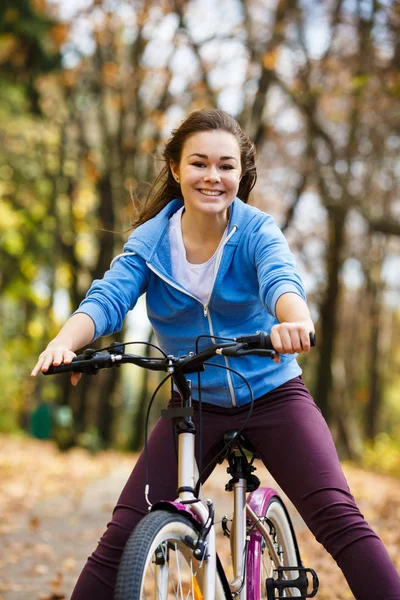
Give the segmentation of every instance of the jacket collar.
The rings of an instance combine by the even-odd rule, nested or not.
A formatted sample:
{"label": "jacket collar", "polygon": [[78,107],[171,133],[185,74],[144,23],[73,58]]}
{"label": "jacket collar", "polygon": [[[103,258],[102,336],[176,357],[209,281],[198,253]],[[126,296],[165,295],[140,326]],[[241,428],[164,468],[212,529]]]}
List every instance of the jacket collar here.
{"label": "jacket collar", "polygon": [[[169,219],[177,210],[183,206],[183,201],[179,199],[175,199],[170,202],[154,217],[133,231],[125,247],[125,251],[134,251],[146,261],[152,264],[159,269],[171,274],[171,259],[168,234],[168,227]],[[230,207],[230,214],[228,226],[228,236],[235,225],[237,232],[228,243],[236,245],[244,228],[247,224],[254,216],[255,209],[242,202],[239,198],[235,198]]]}

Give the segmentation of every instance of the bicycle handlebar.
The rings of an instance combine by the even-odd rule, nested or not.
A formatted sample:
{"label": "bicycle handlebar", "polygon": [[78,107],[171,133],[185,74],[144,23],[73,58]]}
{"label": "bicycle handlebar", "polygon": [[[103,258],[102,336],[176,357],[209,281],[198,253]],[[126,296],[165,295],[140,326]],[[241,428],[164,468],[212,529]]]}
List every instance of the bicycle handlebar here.
{"label": "bicycle handlebar", "polygon": [[[172,372],[179,370],[185,374],[202,370],[206,361],[216,355],[235,357],[250,355],[256,355],[274,358],[276,353],[272,346],[269,334],[260,331],[255,334],[239,337],[230,342],[220,344],[216,343],[197,354],[193,353],[179,357],[167,356],[160,358],[149,358],[138,355],[124,353],[126,343],[115,343],[105,350],[99,351],[88,349],[73,359],[70,364],[53,365],[43,374],[50,375],[68,372],[74,372],[90,374],[97,374],[98,370],[129,363],[151,370],[158,371]],[[310,334],[310,340],[311,346],[315,346],[315,334]]]}

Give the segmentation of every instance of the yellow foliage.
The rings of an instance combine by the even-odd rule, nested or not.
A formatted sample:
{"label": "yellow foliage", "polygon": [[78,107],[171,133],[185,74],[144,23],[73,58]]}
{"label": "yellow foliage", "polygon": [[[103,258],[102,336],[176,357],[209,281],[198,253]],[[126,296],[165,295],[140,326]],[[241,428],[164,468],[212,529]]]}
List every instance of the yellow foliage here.
{"label": "yellow foliage", "polygon": [[18,41],[16,37],[10,34],[5,34],[0,37],[0,63],[6,62],[14,51],[15,51],[18,46]]}
{"label": "yellow foliage", "polygon": [[66,42],[67,40],[68,35],[69,31],[69,27],[70,26],[65,23],[58,23],[58,24],[52,27],[50,31],[50,35],[53,40],[55,41],[58,46],[60,46]]}
{"label": "yellow foliage", "polygon": [[63,263],[57,267],[56,272],[56,278],[57,286],[61,288],[68,289],[71,285],[72,281],[72,277],[71,266],[66,263]]}
{"label": "yellow foliage", "polygon": [[102,69],[103,73],[104,81],[106,85],[113,85],[116,81],[118,76],[119,70],[119,66],[114,62],[109,61],[104,64]]}
{"label": "yellow foliage", "polygon": [[99,170],[95,164],[89,159],[86,159],[84,164],[85,168],[86,177],[89,181],[94,182],[98,181],[99,180],[101,175]]}
{"label": "yellow foliage", "polygon": [[351,83],[352,87],[355,89],[360,89],[367,85],[370,79],[369,75],[365,74],[363,75],[359,75],[352,78]]}
{"label": "yellow foliage", "polygon": [[43,337],[44,331],[43,324],[38,320],[33,320],[28,323],[27,328],[27,332],[30,337],[36,339]]}
{"label": "yellow foliage", "polygon": [[4,180],[8,180],[12,179],[14,172],[12,168],[12,167],[7,164],[0,166],[0,178]]}
{"label": "yellow foliage", "polygon": [[21,226],[22,222],[21,215],[12,208],[9,203],[5,202],[0,199],[0,231],[5,231],[9,232],[10,229],[15,229]]}
{"label": "yellow foliage", "polygon": [[47,212],[45,204],[37,202],[30,207],[30,213],[32,217],[35,221],[42,221],[44,218]]}
{"label": "yellow foliage", "polygon": [[22,254],[24,249],[24,239],[22,235],[16,231],[11,229],[12,230],[5,231],[3,235],[3,249],[11,255],[14,256],[18,256]]}
{"label": "yellow foliage", "polygon": [[394,476],[400,477],[400,443],[399,436],[392,437],[385,433],[380,433],[375,439],[374,441],[367,444],[362,459],[362,463],[365,468],[374,470]]}
{"label": "yellow foliage", "polygon": [[20,269],[22,274],[29,280],[33,280],[37,274],[38,270],[38,269],[37,265],[33,263],[30,259],[23,257],[20,262]]}
{"label": "yellow foliage", "polygon": [[94,253],[94,248],[93,244],[87,236],[80,236],[76,244],[75,248],[76,254],[79,260],[84,264],[90,264],[92,261]]}
{"label": "yellow foliage", "polygon": [[145,138],[140,144],[140,146],[141,150],[145,153],[150,153],[154,151],[156,145],[154,139],[150,138]]}
{"label": "yellow foliage", "polygon": [[275,49],[271,51],[264,54],[262,60],[263,65],[265,69],[269,70],[273,70],[275,67],[279,50],[279,48],[275,48]]}

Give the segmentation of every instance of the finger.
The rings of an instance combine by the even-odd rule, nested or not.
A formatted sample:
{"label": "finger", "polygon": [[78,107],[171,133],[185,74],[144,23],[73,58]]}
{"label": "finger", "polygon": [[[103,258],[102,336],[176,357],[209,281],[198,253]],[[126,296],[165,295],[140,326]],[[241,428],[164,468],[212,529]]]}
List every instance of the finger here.
{"label": "finger", "polygon": [[44,355],[43,363],[41,368],[42,372],[46,372],[53,363],[53,354],[51,351],[51,353]]}
{"label": "finger", "polygon": [[283,346],[281,338],[279,326],[275,325],[271,329],[270,335],[271,343],[274,349],[275,349],[277,353],[282,353],[283,351]]}
{"label": "finger", "polygon": [[293,350],[293,352],[300,353],[304,350],[303,349],[301,342],[299,331],[296,329],[291,329],[289,333],[291,342],[291,346]]}
{"label": "finger", "polygon": [[32,370],[31,372],[31,376],[35,377],[41,369],[43,362],[44,359],[43,358],[39,358],[39,359],[35,366]]}
{"label": "finger", "polygon": [[59,350],[54,352],[52,360],[52,364],[55,364],[53,365],[58,366],[63,363],[63,352]]}
{"label": "finger", "polygon": [[280,351],[283,353],[287,353],[292,354],[294,351],[292,344],[291,334],[289,332],[287,328],[281,328],[280,333],[281,340],[283,349]]}
{"label": "finger", "polygon": [[63,363],[66,364],[70,364],[72,361],[76,356],[76,355],[74,352],[70,351],[65,351],[63,355]]}
{"label": "finger", "polygon": [[310,333],[307,329],[302,329],[300,332],[300,339],[303,351],[306,352],[310,351],[311,347],[310,338]]}
{"label": "finger", "polygon": [[83,374],[74,372],[71,375],[71,379],[70,377],[71,383],[74,387],[75,386],[77,385]]}
{"label": "finger", "polygon": [[276,364],[279,364],[281,360],[281,358],[280,354],[276,352],[274,357],[273,360]]}

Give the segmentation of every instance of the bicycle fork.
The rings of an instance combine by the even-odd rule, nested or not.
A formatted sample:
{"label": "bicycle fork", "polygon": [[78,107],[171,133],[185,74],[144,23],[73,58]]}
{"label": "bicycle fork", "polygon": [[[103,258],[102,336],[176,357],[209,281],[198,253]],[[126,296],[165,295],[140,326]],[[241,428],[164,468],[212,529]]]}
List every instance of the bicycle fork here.
{"label": "bicycle fork", "polygon": [[247,482],[245,478],[240,477],[232,484],[234,496],[234,520],[232,530],[232,551],[234,578],[230,584],[230,589],[239,600],[246,600],[246,583],[245,576],[246,554],[246,500]]}
{"label": "bicycle fork", "polygon": [[178,487],[177,491],[178,497],[176,501],[172,503],[177,511],[190,516],[200,524],[202,533],[197,540],[193,540],[193,557],[203,564],[199,574],[203,600],[215,600],[216,594],[216,548],[215,531],[213,525],[213,507],[210,501],[206,507],[196,496],[195,489],[199,475],[195,455],[195,428],[191,418],[193,409],[190,405],[178,408],[170,408],[163,411],[162,416],[166,418],[171,418],[175,420],[178,437]]}

